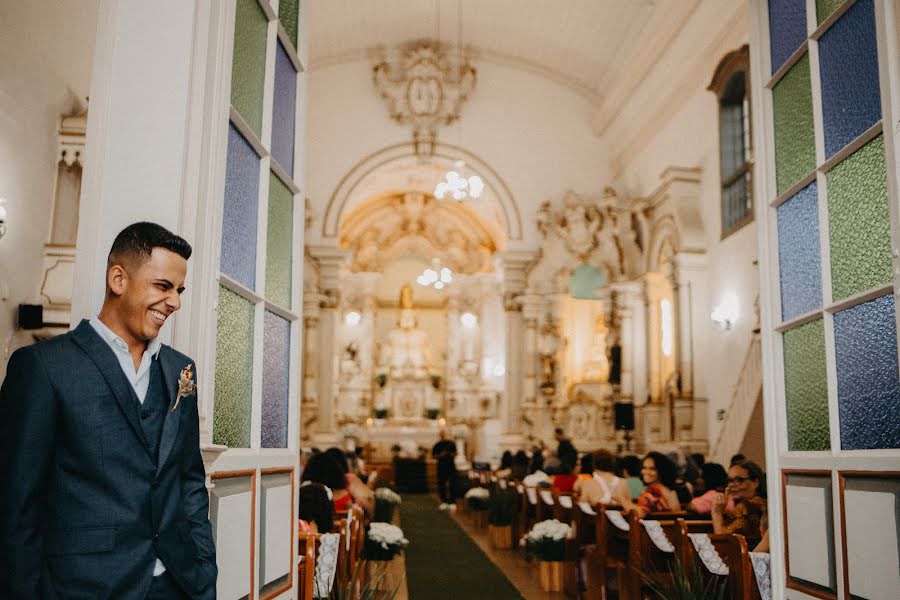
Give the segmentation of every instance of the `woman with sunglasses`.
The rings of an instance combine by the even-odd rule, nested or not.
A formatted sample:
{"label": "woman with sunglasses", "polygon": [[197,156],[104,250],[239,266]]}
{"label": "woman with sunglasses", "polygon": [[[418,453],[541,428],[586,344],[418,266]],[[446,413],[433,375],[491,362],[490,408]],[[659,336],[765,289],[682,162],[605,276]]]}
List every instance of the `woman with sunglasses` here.
{"label": "woman with sunglasses", "polygon": [[[734,533],[743,535],[747,540],[748,545],[751,549],[760,542],[764,532],[762,525],[765,519],[767,510],[765,475],[760,466],[750,460],[745,460],[730,466],[725,494],[718,494],[713,502],[712,513],[713,527],[716,534]],[[734,509],[730,514],[724,511],[729,499],[734,501]]]}

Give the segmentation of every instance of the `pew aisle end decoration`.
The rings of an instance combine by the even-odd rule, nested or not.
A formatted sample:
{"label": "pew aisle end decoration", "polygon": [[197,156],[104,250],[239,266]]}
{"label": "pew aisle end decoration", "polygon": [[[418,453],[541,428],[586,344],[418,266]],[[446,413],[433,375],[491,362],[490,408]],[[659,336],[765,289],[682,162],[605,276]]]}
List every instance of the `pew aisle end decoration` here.
{"label": "pew aisle end decoration", "polygon": [[508,487],[504,488],[498,485],[491,490],[488,505],[489,536],[492,546],[496,549],[509,549],[513,548],[512,524],[515,517],[515,506],[517,494],[514,488]]}
{"label": "pew aisle end decoration", "polygon": [[675,558],[669,562],[670,568],[669,574],[655,573],[651,575],[640,571],[641,579],[651,592],[651,597],[659,598],[663,600],[726,600],[728,596],[727,577],[714,575],[710,573],[697,561],[685,566],[679,558]]}
{"label": "pew aisle end decoration", "polygon": [[553,518],[536,523],[525,538],[527,553],[537,556],[539,564],[539,577],[541,588],[548,592],[557,592],[562,591],[562,562],[564,558],[566,539],[572,534],[572,527]]}
{"label": "pew aisle end decoration", "polygon": [[466,504],[472,513],[473,520],[479,528],[485,528],[487,525],[487,513],[490,494],[489,489],[482,487],[473,487],[468,490],[465,495]]}
{"label": "pew aisle end decoration", "polygon": [[398,527],[384,522],[371,522],[364,543],[365,558],[370,561],[391,561],[406,548],[409,542],[404,536],[403,531]]}
{"label": "pew aisle end decoration", "polygon": [[392,523],[396,507],[402,502],[401,496],[388,487],[380,487],[375,490],[375,505],[373,517],[373,522],[379,522]]}

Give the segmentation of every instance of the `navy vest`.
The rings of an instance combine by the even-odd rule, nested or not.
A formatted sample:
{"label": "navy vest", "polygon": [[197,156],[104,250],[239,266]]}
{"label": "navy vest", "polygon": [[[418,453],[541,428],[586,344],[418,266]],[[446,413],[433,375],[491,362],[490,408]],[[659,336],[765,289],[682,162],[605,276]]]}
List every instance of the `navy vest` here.
{"label": "navy vest", "polygon": [[151,361],[149,386],[143,403],[139,408],[142,429],[155,464],[158,463],[159,447],[168,404],[163,384],[161,366],[157,357]]}

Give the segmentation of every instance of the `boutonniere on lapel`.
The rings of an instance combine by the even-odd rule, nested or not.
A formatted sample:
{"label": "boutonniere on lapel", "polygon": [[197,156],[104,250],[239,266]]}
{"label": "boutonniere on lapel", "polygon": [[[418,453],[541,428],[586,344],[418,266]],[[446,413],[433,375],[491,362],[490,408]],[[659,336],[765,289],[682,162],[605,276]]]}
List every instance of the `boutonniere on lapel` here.
{"label": "boutonniere on lapel", "polygon": [[192,365],[188,364],[182,370],[178,380],[178,390],[175,402],[170,412],[173,412],[178,406],[182,398],[187,397],[194,393],[196,387],[192,371]]}

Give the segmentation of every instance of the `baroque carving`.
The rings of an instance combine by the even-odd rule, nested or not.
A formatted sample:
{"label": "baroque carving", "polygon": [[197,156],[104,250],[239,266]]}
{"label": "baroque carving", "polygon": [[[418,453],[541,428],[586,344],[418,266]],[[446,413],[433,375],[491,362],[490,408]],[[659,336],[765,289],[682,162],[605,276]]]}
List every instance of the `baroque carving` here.
{"label": "baroque carving", "polygon": [[427,41],[413,43],[401,49],[399,59],[391,64],[386,57],[373,68],[373,80],[376,88],[389,105],[390,115],[398,123],[413,123],[413,135],[417,155],[432,155],[438,124],[452,124],[459,116],[460,106],[476,84],[476,69],[466,62],[458,65],[451,64],[446,52],[439,44]]}
{"label": "baroque carving", "polygon": [[350,268],[354,272],[380,272],[390,263],[402,255],[415,254],[437,258],[457,274],[489,273],[493,268],[491,259],[495,246],[490,234],[474,214],[460,204],[439,202],[420,192],[408,192],[398,196],[380,199],[366,203],[348,215],[342,228],[341,245],[352,250],[353,259]]}
{"label": "baroque carving", "polygon": [[643,268],[643,253],[638,242],[640,233],[634,229],[638,220],[633,218],[634,208],[619,198],[613,189],[608,187],[602,200],[587,200],[570,191],[563,198],[561,207],[555,207],[551,201],[543,202],[536,215],[537,227],[544,239],[542,256],[529,275],[529,281],[532,289],[550,282],[559,282],[560,273],[578,263],[589,263],[605,273],[608,281],[632,279],[641,275]]}

